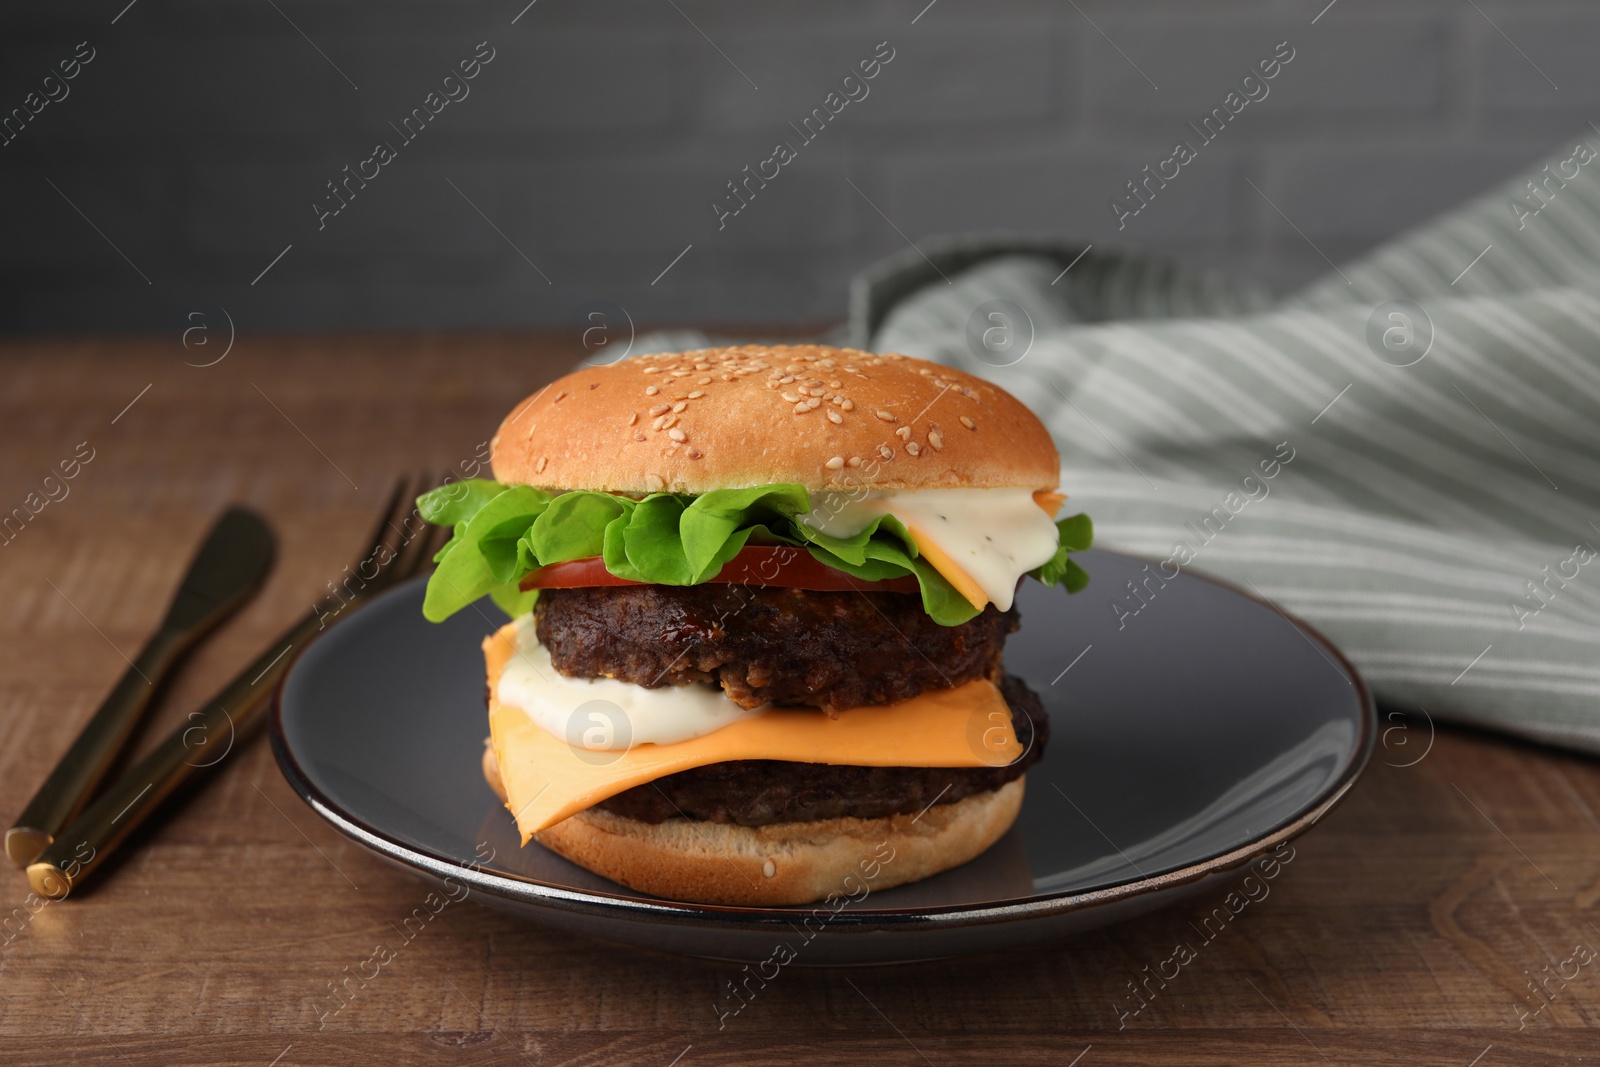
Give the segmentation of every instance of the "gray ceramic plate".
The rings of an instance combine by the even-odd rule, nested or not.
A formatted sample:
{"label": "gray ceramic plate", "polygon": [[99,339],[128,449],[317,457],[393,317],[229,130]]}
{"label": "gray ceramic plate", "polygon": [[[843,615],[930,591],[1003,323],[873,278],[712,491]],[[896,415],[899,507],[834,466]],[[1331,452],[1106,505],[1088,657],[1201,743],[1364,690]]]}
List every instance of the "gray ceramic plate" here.
{"label": "gray ceramic plate", "polygon": [[1145,564],[1097,550],[1082,556],[1093,583],[1075,597],[1025,581],[1019,599],[1024,624],[1006,645],[1006,664],[1043,696],[1053,724],[1049,751],[1028,776],[1026,801],[1018,824],[991,850],[968,865],[917,884],[879,891],[831,908],[719,908],[647,897],[582,870],[535,844],[520,849],[512,819],[483,781],[479,766],[486,725],[481,638],[505,620],[487,601],[437,626],[422,620],[420,581],[390,591],[332,630],[300,659],[281,688],[272,726],[273,749],[289,782],[320,816],[377,854],[426,878],[464,883],[479,900],[550,925],[612,941],[696,955],[748,961],[768,960],[784,943],[802,965],[902,961],[1000,949],[1116,922],[1239,878],[1235,870],[1314,824],[1349,788],[1366,763],[1375,735],[1372,700],[1353,668],[1321,637],[1272,606],[1228,586],[1186,574],[1166,583],[1137,615],[1120,620],[1110,606]]}

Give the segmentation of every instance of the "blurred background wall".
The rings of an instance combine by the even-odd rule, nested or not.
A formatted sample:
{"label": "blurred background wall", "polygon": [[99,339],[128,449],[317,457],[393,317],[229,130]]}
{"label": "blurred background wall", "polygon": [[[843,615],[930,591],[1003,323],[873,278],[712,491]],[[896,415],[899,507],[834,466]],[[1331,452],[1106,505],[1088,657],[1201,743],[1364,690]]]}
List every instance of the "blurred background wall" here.
{"label": "blurred background wall", "polygon": [[[241,331],[553,326],[600,299],[615,302],[640,323],[820,322],[842,317],[848,277],[877,257],[933,233],[980,229],[1046,233],[1148,250],[1292,288],[1346,258],[1516,172],[1600,118],[1600,9],[1552,0],[1425,2],[1196,0],[1138,3],[924,0],[788,3],[711,0],[433,0],[60,0],[0,6],[0,274],[0,329],[10,332],[182,330],[190,313],[226,308]],[[1159,161],[1284,41],[1294,59],[1121,230],[1108,202]],[[727,183],[763,167],[781,141],[795,153],[735,216]],[[842,81],[883,42],[893,57],[853,90]],[[801,120],[820,107],[829,121],[807,142]],[[856,94],[833,115],[828,93]]]}

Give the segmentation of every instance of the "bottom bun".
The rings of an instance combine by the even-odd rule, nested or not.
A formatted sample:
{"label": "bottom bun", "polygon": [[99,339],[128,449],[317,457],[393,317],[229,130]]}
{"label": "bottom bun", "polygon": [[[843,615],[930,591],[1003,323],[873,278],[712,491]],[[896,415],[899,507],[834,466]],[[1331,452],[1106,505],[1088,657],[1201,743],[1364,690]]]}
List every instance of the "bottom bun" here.
{"label": "bottom bun", "polygon": [[[871,819],[848,817],[750,827],[677,818],[651,824],[595,808],[584,811],[533,835],[540,844],[585,868],[635,890],[677,900],[724,905],[792,905],[813,902],[836,894],[862,900],[866,893],[920,880],[970,861],[993,845],[1015,822],[1024,796],[1025,776],[992,791],[975,794],[949,804],[935,804],[918,815],[901,814]],[[492,788],[505,798],[491,747],[484,756],[484,774]]]}

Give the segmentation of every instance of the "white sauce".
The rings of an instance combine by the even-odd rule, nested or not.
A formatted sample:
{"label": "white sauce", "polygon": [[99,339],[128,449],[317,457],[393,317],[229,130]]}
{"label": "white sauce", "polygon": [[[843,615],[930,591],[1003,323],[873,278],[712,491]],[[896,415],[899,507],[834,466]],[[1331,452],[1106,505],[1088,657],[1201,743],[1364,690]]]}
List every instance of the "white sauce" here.
{"label": "white sauce", "polygon": [[763,709],[746,710],[727,698],[721,689],[702,684],[648,688],[612,679],[571,678],[556,672],[547,650],[538,642],[532,613],[516,619],[518,653],[508,661],[498,683],[497,698],[502,704],[522,709],[537,726],[577,747],[592,750],[625,750],[645,743],[670,744],[706,735],[739,720],[761,714]]}
{"label": "white sauce", "polygon": [[816,493],[813,510],[799,519],[812,528],[832,536],[851,537],[881,515],[892,514],[942,550],[973,579],[1000,611],[1010,609],[1019,577],[1049,560],[1058,548],[1060,534],[1051,519],[1033,500],[1033,489],[1017,487],[978,489],[873,490],[866,493]]}

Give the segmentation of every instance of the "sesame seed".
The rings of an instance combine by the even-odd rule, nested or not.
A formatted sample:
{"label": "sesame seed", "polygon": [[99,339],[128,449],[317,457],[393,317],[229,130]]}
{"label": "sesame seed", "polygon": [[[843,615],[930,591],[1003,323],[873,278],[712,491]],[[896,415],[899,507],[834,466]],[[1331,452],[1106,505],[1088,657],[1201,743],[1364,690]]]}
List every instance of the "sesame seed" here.
{"label": "sesame seed", "polygon": [[702,378],[698,379],[698,384],[703,385],[707,385],[714,381],[712,377],[707,376]]}
{"label": "sesame seed", "polygon": [[696,390],[691,392],[687,396],[688,399],[699,399],[707,394],[702,390]]}
{"label": "sesame seed", "polygon": [[679,401],[673,405],[671,410],[675,413],[681,413],[686,410],[687,406],[688,406],[686,401]]}
{"label": "sesame seed", "polygon": [[843,468],[845,464],[844,458],[840,456],[834,456],[827,460],[824,465],[827,469],[834,470],[838,470]]}
{"label": "sesame seed", "polygon": [[627,425],[635,425],[638,420],[638,415],[636,411],[631,411]]}
{"label": "sesame seed", "polygon": [[895,431],[896,436],[898,436],[903,440],[909,440],[912,431],[910,427],[902,426]]}
{"label": "sesame seed", "polygon": [[795,379],[792,374],[787,374],[777,379],[780,384],[791,384]]}
{"label": "sesame seed", "polygon": [[678,423],[677,416],[668,414],[661,421],[661,428],[669,430]]}
{"label": "sesame seed", "polygon": [[637,432],[633,435],[635,441],[645,441],[648,437],[642,432]]}
{"label": "sesame seed", "polygon": [[928,368],[919,368],[919,374],[925,376],[931,375],[933,373],[932,369]]}
{"label": "sesame seed", "polygon": [[928,443],[936,450],[942,449],[943,445],[942,437],[938,432],[930,431],[928,438]]}
{"label": "sesame seed", "polygon": [[690,449],[687,453],[688,458],[695,460],[701,459],[704,454],[695,449]]}
{"label": "sesame seed", "polygon": [[806,402],[799,402],[794,405],[793,410],[795,414],[802,414],[810,410],[810,405]]}
{"label": "sesame seed", "polygon": [[886,459],[893,459],[893,451],[888,445],[880,445],[878,449],[880,455]]}
{"label": "sesame seed", "polygon": [[976,427],[972,419],[964,415],[959,418],[961,422],[968,430],[975,430]]}
{"label": "sesame seed", "polygon": [[828,419],[833,423],[837,425],[843,422],[842,416],[841,416],[836,412],[830,410],[827,414]]}
{"label": "sesame seed", "polygon": [[685,370],[674,370],[669,373],[673,378],[679,378],[688,376],[692,372]]}
{"label": "sesame seed", "polygon": [[646,474],[646,484],[650,489],[658,491],[665,488],[666,483],[664,478],[657,474]]}
{"label": "sesame seed", "polygon": [[812,398],[805,403],[808,410],[813,410],[821,406],[822,401],[817,398]]}
{"label": "sesame seed", "polygon": [[842,382],[839,380],[831,380],[827,382],[829,388],[837,389],[842,386]]}
{"label": "sesame seed", "polygon": [[848,398],[844,398],[841,402],[842,409],[847,412],[854,410],[854,402]]}
{"label": "sesame seed", "polygon": [[876,417],[887,422],[893,422],[897,421],[896,417],[890,413],[882,410],[877,410],[875,413]]}
{"label": "sesame seed", "polygon": [[548,457],[541,456],[538,460],[535,466],[536,473],[542,473],[546,468],[548,461]]}
{"label": "sesame seed", "polygon": [[781,394],[782,399],[787,402],[792,404],[800,401],[799,395],[793,392],[786,391]]}
{"label": "sesame seed", "polygon": [[558,392],[553,399],[552,403],[558,403],[568,395],[566,391],[563,390]]}
{"label": "sesame seed", "polygon": [[682,443],[687,440],[687,434],[680,428],[674,427],[668,431],[668,436],[674,441]]}
{"label": "sesame seed", "polygon": [[653,385],[646,387],[645,391],[646,395],[655,395],[659,393],[659,387]]}
{"label": "sesame seed", "polygon": [[660,372],[661,368],[656,366],[651,366],[643,369],[643,373],[648,374],[655,374]]}
{"label": "sesame seed", "polygon": [[671,405],[663,403],[651,407],[648,413],[652,416],[659,416],[671,410]]}
{"label": "sesame seed", "polygon": [[856,468],[860,467],[862,461],[861,461],[860,457],[852,456],[847,461],[847,466],[851,468]]}
{"label": "sesame seed", "polygon": [[915,456],[919,455],[920,451],[920,447],[917,442],[912,441],[906,444],[906,450],[910,455]]}
{"label": "sesame seed", "polygon": [[711,369],[711,364],[703,362],[696,362],[693,369],[700,371],[703,371]]}

